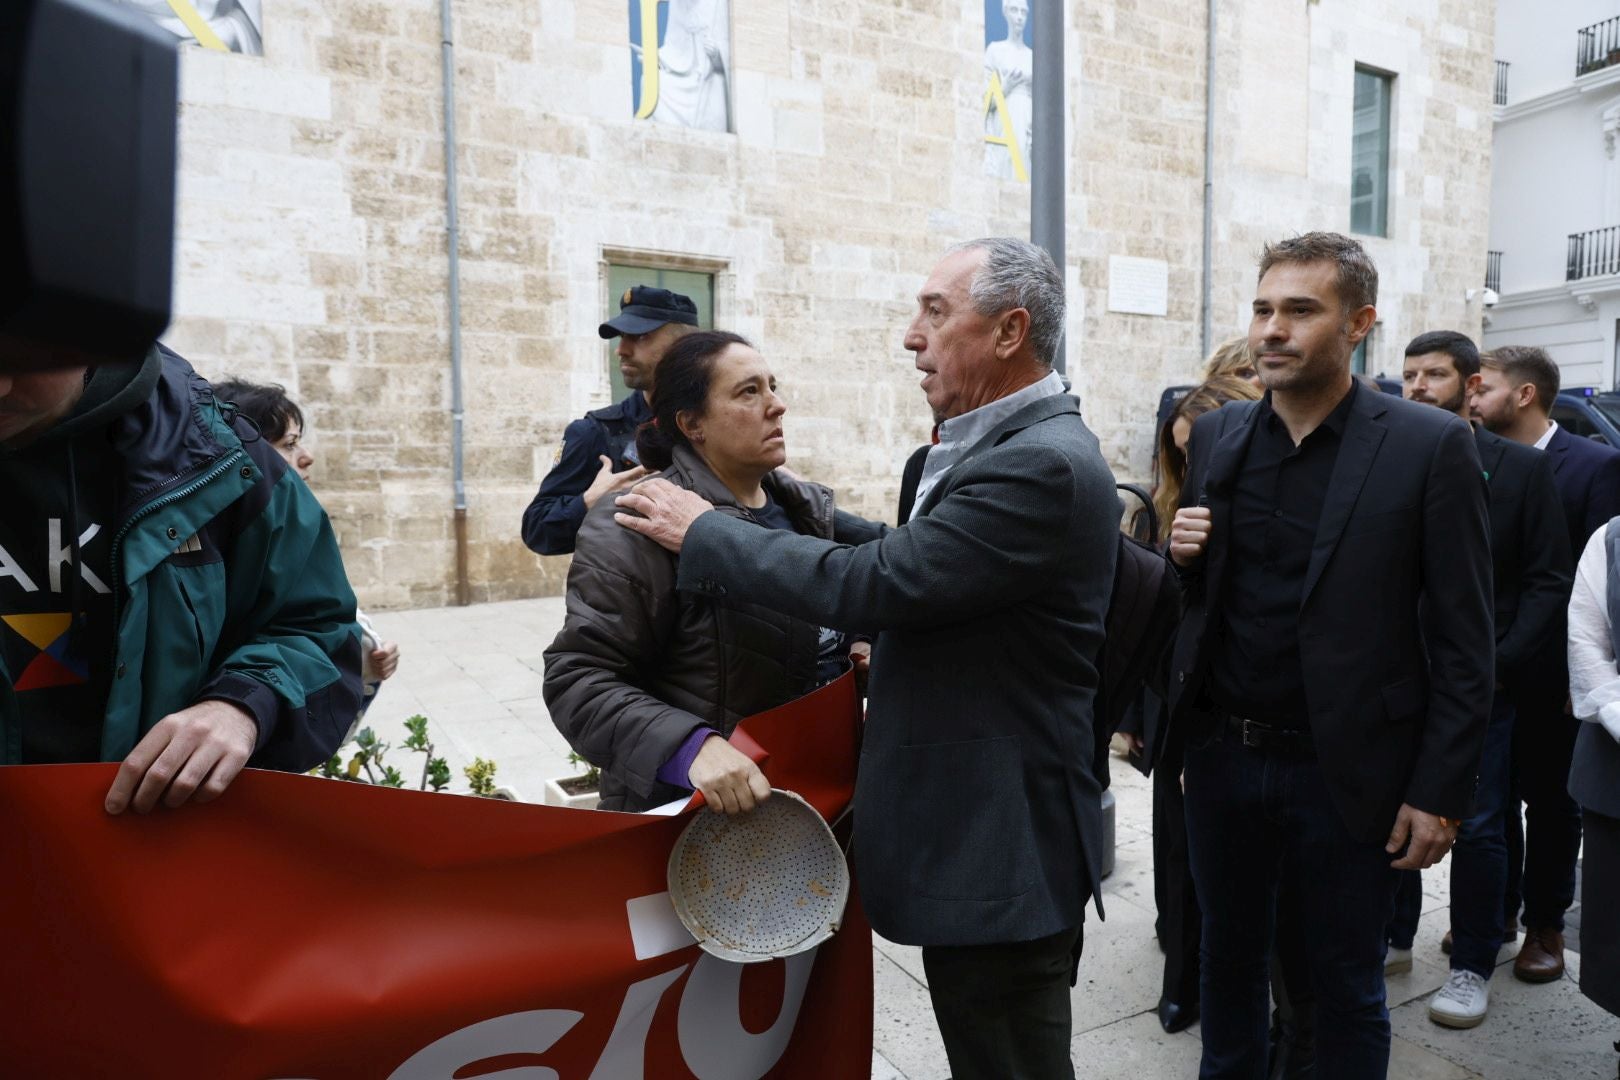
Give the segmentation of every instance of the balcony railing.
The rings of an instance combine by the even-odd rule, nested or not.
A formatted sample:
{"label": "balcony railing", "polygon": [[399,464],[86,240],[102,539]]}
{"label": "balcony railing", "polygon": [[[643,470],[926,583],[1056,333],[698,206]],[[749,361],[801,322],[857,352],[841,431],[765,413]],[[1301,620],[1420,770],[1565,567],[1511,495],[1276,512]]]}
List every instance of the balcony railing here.
{"label": "balcony railing", "polygon": [[1611,66],[1620,65],[1620,15],[1578,30],[1576,77]]}
{"label": "balcony railing", "polygon": [[1502,252],[1498,251],[1487,251],[1487,264],[1485,280],[1485,288],[1500,293],[1501,289],[1500,280]]}
{"label": "balcony railing", "polygon": [[1508,101],[1508,78],[1510,63],[1506,61],[1495,60],[1495,69],[1494,105],[1505,106]]}
{"label": "balcony railing", "polygon": [[1569,241],[1566,281],[1571,281],[1616,274],[1620,274],[1620,225],[1569,235]]}

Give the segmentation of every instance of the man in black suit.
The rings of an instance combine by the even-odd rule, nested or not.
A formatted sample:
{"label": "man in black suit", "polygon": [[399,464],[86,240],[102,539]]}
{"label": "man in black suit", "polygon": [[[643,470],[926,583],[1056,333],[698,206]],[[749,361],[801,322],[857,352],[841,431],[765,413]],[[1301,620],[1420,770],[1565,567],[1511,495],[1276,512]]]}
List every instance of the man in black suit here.
{"label": "man in black suit", "polygon": [[[1536,662],[1550,640],[1561,640],[1573,569],[1563,511],[1547,458],[1536,450],[1475,427],[1476,443],[1488,488],[1494,599],[1496,691],[1493,698],[1472,813],[1463,823],[1454,846],[1451,879],[1450,977],[1428,1002],[1430,1019],[1447,1027],[1472,1028],[1484,1020],[1488,1008],[1489,982],[1505,934],[1499,898],[1507,885],[1508,857],[1504,830],[1515,716],[1509,693],[1541,682]],[[1433,405],[1467,419],[1470,397],[1480,382],[1480,354],[1470,338],[1453,331],[1434,331],[1420,335],[1407,345],[1402,384],[1407,399]],[[1419,871],[1403,871],[1385,971],[1408,970],[1422,896]]]}
{"label": "man in black suit", "polygon": [[620,522],[679,552],[678,587],[751,600],[824,626],[875,634],[852,850],[873,929],[895,941],[919,946],[954,1078],[1072,1078],[1070,998],[1085,904],[1098,890],[1102,846],[1100,788],[1091,768],[1098,655],[1114,575],[1120,506],[1098,444],[1052,366],[1063,323],[1064,280],[1048,255],[1022,240],[996,237],[950,250],[924,284],[904,345],[915,354],[928,402],[942,422],[920,476],[914,510],[905,526],[892,528],[838,513],[834,542],[756,527],[713,510],[703,499],[655,479],[620,497]]}
{"label": "man in black suit", "polygon": [[[1574,899],[1575,871],[1581,843],[1581,810],[1566,788],[1579,722],[1569,711],[1567,664],[1562,621],[1537,665],[1540,677],[1513,688],[1517,714],[1513,751],[1513,791],[1506,814],[1510,872],[1504,913],[1509,927],[1517,923],[1522,895],[1525,941],[1513,965],[1516,977],[1534,983],[1560,979],[1564,970],[1564,915]],[[1594,532],[1620,511],[1620,450],[1565,432],[1549,415],[1560,386],[1559,369],[1543,349],[1510,345],[1482,355],[1481,379],[1471,401],[1474,416],[1496,434],[1545,451],[1564,510],[1571,552],[1578,556]],[[1527,808],[1521,822],[1520,798]]]}
{"label": "man in black suit", "polygon": [[1261,402],[1231,404],[1196,421],[1188,454],[1192,468],[1172,530],[1170,553],[1186,582],[1186,610],[1172,660],[1171,723],[1187,726],[1185,777],[1190,856],[1203,913],[1202,1077],[1251,1079],[1265,1074],[1267,1043],[1267,973],[1278,890],[1293,890],[1316,995],[1317,1077],[1376,1080],[1387,1075],[1391,1031],[1384,993],[1385,928],[1392,912],[1396,869],[1424,869],[1444,856],[1470,806],[1492,684],[1491,574],[1485,486],[1471,428],[1455,416],[1359,388],[1348,371],[1351,354],[1376,321],[1377,270],[1358,242],[1335,233],[1311,233],[1267,246],[1262,256],[1249,339],[1268,393]]}

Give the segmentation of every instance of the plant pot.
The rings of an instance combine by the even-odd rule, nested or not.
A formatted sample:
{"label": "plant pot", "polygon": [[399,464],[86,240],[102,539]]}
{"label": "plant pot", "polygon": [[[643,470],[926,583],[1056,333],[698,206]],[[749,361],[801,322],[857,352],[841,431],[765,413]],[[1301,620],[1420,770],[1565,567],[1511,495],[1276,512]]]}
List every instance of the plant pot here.
{"label": "plant pot", "polygon": [[590,789],[576,792],[565,788],[563,784],[568,781],[580,781],[581,776],[549,778],[544,782],[544,805],[556,806],[577,809],[594,810],[598,805],[600,797],[598,790]]}

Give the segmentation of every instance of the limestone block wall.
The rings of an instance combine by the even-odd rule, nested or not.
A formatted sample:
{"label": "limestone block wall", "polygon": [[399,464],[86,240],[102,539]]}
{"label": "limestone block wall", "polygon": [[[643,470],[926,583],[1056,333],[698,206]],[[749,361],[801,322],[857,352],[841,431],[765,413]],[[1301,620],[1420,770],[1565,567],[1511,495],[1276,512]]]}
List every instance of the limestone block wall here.
{"label": "limestone block wall", "polygon": [[[623,259],[714,273],[716,322],[756,339],[781,380],[793,467],[832,484],[847,508],[891,518],[900,465],[930,423],[902,337],[915,290],[944,246],[979,234],[1027,232],[1027,185],[982,175],[983,6],[968,0],[732,0],[732,134],[687,130],[633,120],[624,0],[456,0],[455,43],[471,576],[477,601],[560,592],[568,560],[535,558],[517,539],[519,516],[553,457],[565,423],[610,397],[598,323],[612,307],[605,266]],[[264,58],[186,51],[183,67],[177,316],[167,340],[208,374],[280,380],[304,404],[317,457],[315,487],[335,521],[361,601],[375,607],[442,605],[452,597],[450,370],[438,0],[266,0]],[[1396,178],[1389,239],[1372,243],[1386,278],[1378,367],[1418,328],[1478,325],[1460,298],[1484,273],[1492,19],[1461,1],[1222,0],[1216,160],[1216,339],[1243,328],[1259,243],[1292,230],[1348,226],[1350,93],[1356,61],[1398,72]],[[1068,6],[1069,367],[1089,418],[1120,477],[1146,475],[1154,405],[1163,384],[1187,380],[1199,360],[1205,71],[1203,7],[1164,0],[1093,0]],[[1163,258],[1169,265],[1169,308],[1163,318],[1107,312],[1108,256]]]}

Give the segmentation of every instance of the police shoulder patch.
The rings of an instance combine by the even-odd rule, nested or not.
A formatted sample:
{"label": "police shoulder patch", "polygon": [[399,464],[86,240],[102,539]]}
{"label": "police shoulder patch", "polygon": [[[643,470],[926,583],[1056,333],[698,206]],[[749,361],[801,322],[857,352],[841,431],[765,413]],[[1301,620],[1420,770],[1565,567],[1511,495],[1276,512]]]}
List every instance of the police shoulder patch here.
{"label": "police shoulder patch", "polygon": [[554,464],[560,463],[566,446],[566,440],[563,440],[559,445],[554,455]]}

